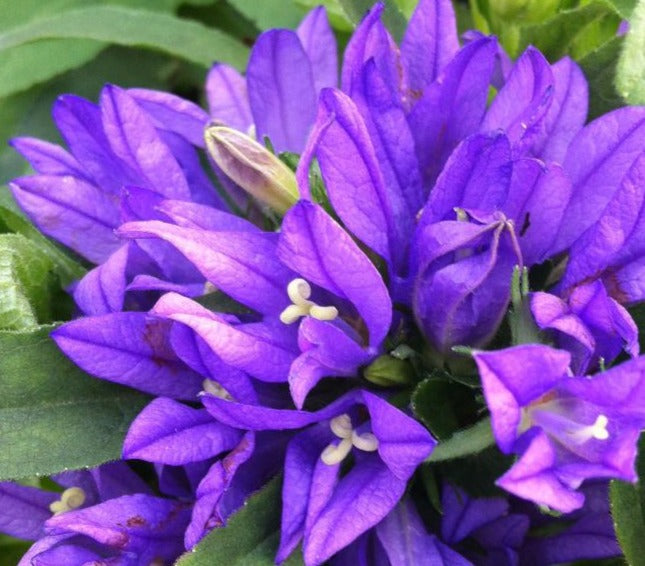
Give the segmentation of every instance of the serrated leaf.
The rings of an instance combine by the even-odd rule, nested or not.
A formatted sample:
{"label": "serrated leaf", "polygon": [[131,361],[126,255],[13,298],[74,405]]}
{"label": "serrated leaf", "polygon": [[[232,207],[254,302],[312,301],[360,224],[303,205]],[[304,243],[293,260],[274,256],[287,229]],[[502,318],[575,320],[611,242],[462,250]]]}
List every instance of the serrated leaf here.
{"label": "serrated leaf", "polygon": [[641,435],[639,443],[639,456],[637,462],[637,471],[639,478],[639,484],[633,484],[617,480],[610,481],[610,494],[611,512],[617,537],[621,547],[630,566],[645,566],[645,488],[644,484],[645,480],[645,435]]}
{"label": "serrated leaf", "polygon": [[487,418],[466,429],[457,432],[445,441],[438,444],[426,461],[431,462],[437,462],[459,458],[479,453],[489,447],[494,443],[494,439],[491,427],[490,418]]}
{"label": "serrated leaf", "polygon": [[244,69],[248,55],[248,49],[240,42],[218,30],[207,27],[196,21],[185,20],[162,13],[114,6],[96,6],[66,11],[33,21],[0,34],[0,50],[12,48],[41,40],[66,38],[89,39],[122,45],[153,48],[208,68],[214,59],[227,63],[239,69]]}
{"label": "serrated leaf", "polygon": [[629,20],[630,28],[624,39],[624,44],[616,67],[616,87],[621,96],[630,104],[645,104],[645,0],[639,0]]}
{"label": "serrated leaf", "polygon": [[148,397],[129,389],[95,379],[80,370],[60,352],[48,335],[56,326],[51,324],[32,332],[0,331],[0,481],[34,475],[47,475],[70,469],[94,466],[120,457],[123,439],[130,423],[147,402]]}
{"label": "serrated leaf", "polygon": [[15,234],[1,234],[0,239],[0,329],[17,330],[37,328],[39,322],[46,322],[50,320],[51,312],[50,306],[54,264],[52,260],[33,243],[23,236]]}
{"label": "serrated leaf", "polygon": [[594,51],[590,53],[578,61],[588,81],[590,98],[589,105],[589,121],[614,109],[624,106],[626,102],[617,91],[615,85],[616,66],[623,42],[625,37],[615,37]]}
{"label": "serrated leaf", "polygon": [[[186,553],[176,562],[176,566],[210,566],[216,564],[225,564],[229,566],[272,566],[279,541],[281,497],[281,478],[274,478],[261,490],[255,494],[245,503],[244,507],[231,517],[224,528],[214,529],[191,551]],[[288,566],[303,565],[300,551],[296,550],[284,564]]]}
{"label": "serrated leaf", "polygon": [[[407,21],[396,2],[393,0],[384,0],[385,8],[382,18],[384,23],[396,41],[399,42],[403,36],[407,26]],[[358,25],[368,11],[375,4],[375,0],[339,0],[339,3],[343,9],[349,20]]]}

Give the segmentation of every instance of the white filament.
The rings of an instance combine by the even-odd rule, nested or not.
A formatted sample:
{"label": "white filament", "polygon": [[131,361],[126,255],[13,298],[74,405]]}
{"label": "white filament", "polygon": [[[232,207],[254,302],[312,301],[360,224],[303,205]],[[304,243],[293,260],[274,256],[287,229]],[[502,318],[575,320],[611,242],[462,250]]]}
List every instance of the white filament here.
{"label": "white filament", "polygon": [[333,433],[342,441],[338,444],[332,443],[325,448],[321,455],[321,459],[325,464],[330,465],[338,464],[344,460],[350,452],[353,447],[363,451],[370,452],[376,451],[379,445],[378,440],[375,435],[369,432],[359,434],[353,429],[350,416],[346,414],[342,414],[330,420],[330,427]]}
{"label": "white filament", "polygon": [[301,278],[298,278],[291,281],[287,287],[287,292],[292,304],[285,308],[280,315],[280,320],[285,324],[291,324],[297,321],[300,317],[311,316],[319,320],[328,321],[334,320],[338,316],[338,312],[336,308],[332,306],[321,306],[309,300],[311,293],[311,287],[307,281]]}

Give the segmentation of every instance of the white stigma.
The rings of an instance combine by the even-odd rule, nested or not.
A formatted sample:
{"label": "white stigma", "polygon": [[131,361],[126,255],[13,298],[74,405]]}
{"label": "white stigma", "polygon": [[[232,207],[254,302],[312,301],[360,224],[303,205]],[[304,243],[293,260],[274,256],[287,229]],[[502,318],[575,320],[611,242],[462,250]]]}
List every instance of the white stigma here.
{"label": "white stigma", "polygon": [[62,492],[61,497],[59,500],[53,502],[49,505],[49,509],[56,515],[81,507],[85,501],[86,495],[83,489],[79,487],[71,487]]}
{"label": "white stigma", "polygon": [[343,414],[330,420],[330,427],[332,431],[341,441],[339,444],[331,443],[324,450],[321,455],[321,460],[328,465],[334,465],[343,461],[351,451],[352,446],[360,450],[368,452],[372,452],[378,449],[378,440],[374,434],[368,432],[359,434],[353,429],[349,415]]}
{"label": "white stigma", "polygon": [[210,379],[205,379],[202,384],[203,391],[225,400],[233,400],[232,396],[229,394],[227,390],[218,383]]}
{"label": "white stigma", "polygon": [[609,437],[609,433],[607,430],[608,419],[604,414],[599,414],[594,424],[590,428],[590,432],[593,437],[599,440],[607,440]]}
{"label": "white stigma", "polygon": [[332,306],[321,306],[309,300],[311,293],[311,287],[307,281],[301,278],[298,278],[291,281],[287,287],[287,292],[292,304],[285,308],[280,315],[280,320],[285,324],[291,324],[297,321],[300,317],[309,316],[324,321],[331,321],[338,317],[338,310]]}

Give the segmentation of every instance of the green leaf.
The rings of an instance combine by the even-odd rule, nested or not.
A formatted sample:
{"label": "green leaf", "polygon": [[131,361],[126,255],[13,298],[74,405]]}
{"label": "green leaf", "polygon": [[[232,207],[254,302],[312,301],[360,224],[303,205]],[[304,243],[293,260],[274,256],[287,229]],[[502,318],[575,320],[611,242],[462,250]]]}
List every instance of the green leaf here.
{"label": "green leaf", "polygon": [[66,11],[33,21],[0,34],[0,51],[41,40],[66,38],[85,39],[109,42],[121,45],[145,47],[159,50],[205,67],[209,67],[215,59],[241,69],[245,66],[249,50],[240,42],[220,31],[203,25],[195,21],[183,20],[166,14],[114,6],[97,6]]}
{"label": "green leaf", "polygon": [[588,81],[590,98],[588,119],[591,120],[614,109],[624,106],[626,102],[617,91],[615,85],[616,65],[624,39],[624,37],[616,37],[611,40],[578,61]]}
{"label": "green leaf", "polygon": [[297,3],[309,9],[311,9],[321,4],[325,6],[332,27],[343,32],[353,32],[354,26],[341,5],[341,0],[296,0]]}
{"label": "green leaf", "polygon": [[611,4],[618,14],[624,19],[629,19],[631,16],[639,0],[605,0],[610,4]]}
{"label": "green leaf", "polygon": [[53,282],[53,261],[33,243],[23,236],[14,234],[1,234],[0,239],[0,329],[17,330],[37,328],[39,322],[49,321],[51,314],[50,304],[51,296],[50,289]]}
{"label": "green leaf", "polygon": [[614,36],[620,19],[611,7],[606,2],[597,0],[575,9],[561,11],[556,15],[540,23],[520,27],[518,53],[522,51],[529,45],[535,45],[551,61],[556,61],[568,53],[576,57],[581,57]]}
{"label": "green leaf", "polygon": [[616,87],[621,96],[631,105],[645,104],[645,0],[639,0],[630,19],[630,29],[625,37],[623,47],[617,64],[616,75]]}
{"label": "green leaf", "polygon": [[494,443],[494,439],[491,428],[490,417],[480,421],[471,427],[457,432],[445,441],[438,444],[426,461],[429,462],[437,462],[459,458],[478,453],[486,449]]}
{"label": "green leaf", "polygon": [[610,485],[610,494],[611,512],[617,537],[621,547],[630,566],[645,566],[645,487],[643,483],[645,479],[645,435],[641,435],[639,443],[639,456],[637,462],[637,470],[639,478],[639,484],[633,484],[617,480],[613,480]]}
{"label": "green leaf", "polygon": [[[238,512],[230,518],[225,528],[214,529],[191,551],[186,553],[176,562],[176,566],[210,566],[216,564],[225,564],[229,566],[272,566],[279,541],[281,498],[281,478],[274,478],[260,491],[252,496]],[[300,551],[296,550],[284,564],[294,566],[303,564]]]}
{"label": "green leaf", "polygon": [[10,537],[6,535],[0,534],[0,566],[15,566],[33,543]]}
{"label": "green leaf", "polygon": [[[402,38],[407,26],[407,22],[403,14],[394,0],[384,0],[385,5],[385,9],[382,17],[383,21],[394,38],[398,43]],[[338,0],[347,16],[357,26],[364,16],[375,3],[375,0]]]}
{"label": "green leaf", "polygon": [[298,25],[305,14],[305,10],[293,2],[289,2],[284,0],[263,0],[261,3],[256,0],[227,0],[229,4],[251,21],[261,30],[273,28],[285,28],[292,29],[298,26]]}
{"label": "green leaf", "polygon": [[79,369],[60,352],[49,336],[55,325],[42,327],[32,332],[0,331],[0,480],[13,479],[34,475],[47,475],[65,470],[94,466],[120,457],[123,439],[130,423],[147,402],[148,397],[126,388],[90,377]]}

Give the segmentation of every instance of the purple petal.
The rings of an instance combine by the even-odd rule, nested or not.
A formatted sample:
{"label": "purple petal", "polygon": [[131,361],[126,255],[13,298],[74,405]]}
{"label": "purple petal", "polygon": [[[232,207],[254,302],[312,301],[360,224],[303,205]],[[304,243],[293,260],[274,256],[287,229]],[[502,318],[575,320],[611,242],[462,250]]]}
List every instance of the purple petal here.
{"label": "purple petal", "polygon": [[423,523],[410,499],[406,498],[399,503],[376,528],[377,535],[386,552],[391,566],[414,566],[425,563],[440,566],[470,566],[471,563],[442,543],[433,535],[428,534]]}
{"label": "purple petal", "polygon": [[84,509],[61,514],[49,519],[47,527],[59,531],[74,532],[88,536],[101,543],[117,549],[136,552],[141,563],[148,563],[156,558],[172,562],[183,550],[182,535],[190,517],[190,508],[185,504],[146,495],[138,494],[118,498]]}
{"label": "purple petal", "polygon": [[604,213],[607,206],[621,188],[620,181],[625,177],[635,161],[643,152],[642,140],[645,133],[645,107],[629,107],[616,110],[597,119],[581,130],[570,144],[564,164],[564,170],[570,176],[573,186],[572,198],[566,212],[567,222],[563,224],[558,239],[559,245],[564,248],[569,246],[579,235],[598,221]]}
{"label": "purple petal", "polygon": [[206,94],[208,102],[210,116],[213,121],[223,123],[243,132],[248,132],[253,124],[248,98],[246,82],[237,70],[227,65],[221,64],[215,64],[209,72],[206,81]]}
{"label": "purple petal", "polygon": [[326,87],[336,87],[338,83],[338,56],[336,46],[336,40],[328,21],[326,9],[322,6],[318,6],[309,12],[297,28],[296,33],[310,61],[313,75],[314,84],[316,92]]}
{"label": "purple petal", "polygon": [[152,394],[192,400],[201,389],[201,378],[176,358],[168,342],[169,322],[149,317],[146,313],[126,312],[83,318],[64,324],[52,333],[52,337],[63,352],[85,371],[100,378],[130,386]]}
{"label": "purple petal", "polygon": [[[283,503],[280,533],[280,545],[276,557],[276,562],[280,563],[290,555],[303,537],[306,516],[313,487],[314,472],[324,448],[330,443],[332,436],[328,427],[323,424],[310,428],[297,435],[288,445],[284,465],[285,474],[284,478],[282,498]],[[339,465],[327,467],[339,469]]]}
{"label": "purple petal", "polygon": [[289,303],[286,291],[288,282],[293,278],[293,274],[278,261],[275,252],[276,235],[271,233],[238,232],[213,232],[177,226],[156,221],[134,222],[123,225],[119,230],[119,234],[132,238],[159,238],[169,243],[182,253],[211,283],[235,299],[262,313],[277,313],[284,309]]}
{"label": "purple petal", "polygon": [[208,114],[198,106],[189,101],[169,93],[145,89],[129,89],[127,92],[136,102],[153,120],[155,127],[172,132],[179,135],[192,144],[198,147],[204,147],[203,131],[209,120]]}
{"label": "purple petal", "polygon": [[552,468],[555,464],[556,453],[544,432],[540,432],[532,439],[528,448],[510,470],[497,480],[496,484],[515,495],[529,500],[541,505],[546,505],[565,514],[581,507],[584,501],[583,495],[568,488],[558,479]]}
{"label": "purple petal", "polygon": [[10,140],[10,145],[28,161],[36,172],[41,174],[61,176],[68,175],[85,179],[90,182],[80,165],[73,156],[57,145],[41,140],[34,138],[21,137]]}
{"label": "purple petal", "polygon": [[102,90],[101,103],[103,126],[111,147],[115,154],[126,163],[144,182],[145,186],[169,198],[190,199],[190,191],[184,175],[175,158],[161,139],[149,116],[142,110],[127,92],[117,87],[107,86]]}
{"label": "purple petal", "polygon": [[130,468],[126,462],[119,461],[104,464],[96,468],[89,470],[96,487],[99,498],[104,501],[125,495],[137,493],[152,494],[151,488],[134,472]]}
{"label": "purple petal", "polygon": [[37,541],[21,559],[18,566],[48,566],[58,564],[89,564],[100,563],[106,566],[136,566],[135,557],[128,553],[124,555],[117,551],[108,548],[83,535],[76,535],[72,533],[65,533],[51,536],[46,536]]}
{"label": "purple petal", "polygon": [[36,540],[43,535],[43,523],[53,515],[48,506],[59,498],[58,494],[27,486],[6,482],[0,482],[0,532],[13,537],[31,540]]}
{"label": "purple petal", "polygon": [[284,218],[278,248],[278,255],[283,262],[306,279],[342,298],[349,300],[357,309],[366,324],[369,334],[369,345],[378,346],[386,335],[390,327],[392,306],[387,290],[376,268],[345,231],[319,206],[306,201],[301,201],[292,208]]}
{"label": "purple petal", "polygon": [[519,433],[518,429],[521,418],[520,409],[550,390],[567,378],[567,371],[570,361],[570,353],[540,345],[523,345],[492,352],[475,352],[473,356],[477,364],[482,382],[485,398],[491,413],[493,431],[498,445],[504,453],[510,452]]}
{"label": "purple petal", "polygon": [[112,149],[104,131],[99,107],[83,98],[71,95],[65,95],[58,98],[52,110],[54,120],[73,155],[87,175],[105,192],[118,194],[124,184],[135,184],[138,176],[123,162],[115,155]]}
{"label": "purple petal", "polygon": [[126,283],[126,269],[130,247],[130,243],[122,246],[103,263],[86,274],[79,282],[73,291],[74,299],[79,308],[87,315],[98,315],[121,311],[123,307]]}
{"label": "purple petal", "polygon": [[553,96],[554,82],[553,74],[548,63],[542,54],[535,48],[529,47],[516,62],[506,83],[494,99],[481,125],[481,131],[485,132],[500,129],[504,130],[514,147],[521,143],[525,145],[533,142],[533,138],[538,135],[540,123],[549,107]]}
{"label": "purple petal", "polygon": [[172,220],[176,224],[183,227],[207,230],[212,231],[226,231],[235,232],[237,231],[260,232],[260,229],[250,222],[245,219],[223,211],[204,205],[186,201],[168,200],[163,200],[157,205],[157,209]]}
{"label": "purple petal", "polygon": [[214,352],[225,363],[242,370],[263,381],[276,382],[287,381],[289,368],[296,355],[295,334],[279,322],[279,326],[262,323],[238,324],[233,326],[226,318],[213,313],[191,301],[172,292],[161,298],[151,312],[186,325],[202,338]]}
{"label": "purple petal", "polygon": [[555,87],[553,100],[545,116],[545,132],[542,139],[538,139],[533,147],[533,152],[546,161],[563,162],[571,141],[586,122],[588,103],[588,91],[587,82],[581,70],[576,63],[566,56],[552,66]]}
{"label": "purple petal", "polygon": [[368,455],[349,472],[338,484],[330,500],[305,534],[303,549],[305,563],[320,564],[381,521],[395,506],[405,491],[406,481],[398,479],[380,460],[377,456]]}
{"label": "purple petal", "polygon": [[118,224],[118,210],[113,199],[96,187],[78,178],[67,176],[62,177],[45,175],[17,178],[10,185],[14,198],[41,231],[64,244],[94,263],[101,263],[122,245],[113,230]]}
{"label": "purple petal", "polygon": [[156,398],[135,418],[124,441],[123,458],[140,459],[152,462],[174,465],[181,465],[206,459],[231,449],[237,444],[241,436],[240,432],[215,421],[207,411],[192,408],[167,398]]}
{"label": "purple petal", "polygon": [[316,94],[311,64],[296,34],[288,30],[270,30],[260,35],[252,50],[247,69],[247,80],[250,104],[259,141],[268,136],[277,152],[289,151],[299,153],[304,147],[307,135],[315,118]]}
{"label": "purple petal", "polygon": [[493,38],[487,37],[465,46],[445,68],[438,79],[427,87],[419,101],[414,105],[408,118],[416,144],[416,152],[421,168],[426,192],[430,189],[450,154],[460,141],[478,130],[486,109],[489,85],[495,64],[497,44]]}
{"label": "purple petal", "polygon": [[396,478],[407,481],[424,459],[430,454],[436,443],[428,431],[418,422],[376,395],[363,391],[362,396],[370,414],[372,431],[379,441],[378,453],[388,468]]}
{"label": "purple petal", "polygon": [[413,91],[422,91],[429,84],[436,79],[445,66],[453,59],[459,48],[455,15],[452,4],[449,0],[421,0],[417,5],[410,20],[401,44],[401,57],[403,65],[407,72],[409,88]]}

